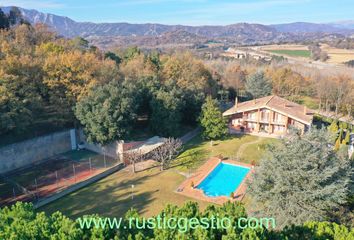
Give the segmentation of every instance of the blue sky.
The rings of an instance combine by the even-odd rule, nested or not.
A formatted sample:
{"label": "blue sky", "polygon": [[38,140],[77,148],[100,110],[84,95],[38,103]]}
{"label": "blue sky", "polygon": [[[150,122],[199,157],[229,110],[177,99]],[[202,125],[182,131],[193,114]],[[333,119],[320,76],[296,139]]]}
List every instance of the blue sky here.
{"label": "blue sky", "polygon": [[24,0],[0,0],[0,5],[5,6],[14,5],[18,6],[69,17],[77,21],[106,22],[154,23],[171,24],[200,25],[223,25],[241,22],[260,23],[264,24],[283,23],[301,21],[321,23],[354,19],[354,0],[233,0],[130,0]]}

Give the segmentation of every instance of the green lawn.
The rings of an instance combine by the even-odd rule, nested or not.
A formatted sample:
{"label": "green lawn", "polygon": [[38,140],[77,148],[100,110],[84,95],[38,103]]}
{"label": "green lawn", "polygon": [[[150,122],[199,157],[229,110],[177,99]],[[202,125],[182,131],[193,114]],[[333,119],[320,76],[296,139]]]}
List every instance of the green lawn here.
{"label": "green lawn", "polygon": [[[108,177],[69,195],[40,209],[50,213],[60,210],[70,217],[75,218],[87,214],[92,214],[96,213],[102,215],[119,217],[132,207],[137,209],[144,216],[151,216],[157,214],[164,208],[167,203],[181,205],[188,200],[197,201],[203,209],[210,203],[208,203],[191,199],[174,192],[186,177],[179,173],[191,173],[202,164],[211,156],[221,155],[234,159],[239,149],[245,143],[256,142],[245,147],[243,153],[240,158],[241,161],[248,162],[254,160],[258,162],[264,152],[264,148],[265,144],[278,141],[274,139],[264,138],[249,135],[237,136],[231,136],[224,140],[220,141],[214,141],[212,146],[210,141],[205,141],[198,135],[187,144],[185,146],[185,151],[178,156],[170,169],[160,172],[158,167],[133,174],[129,171],[123,170],[113,174]],[[131,198],[132,184],[133,186],[134,195],[133,199]]]}
{"label": "green lawn", "polygon": [[239,160],[246,163],[252,163],[253,160],[256,164],[259,164],[260,161],[263,156],[267,153],[266,146],[269,144],[271,144],[279,142],[279,140],[278,139],[268,138],[260,138],[260,142],[248,145],[244,150],[242,155],[241,155]]}
{"label": "green lawn", "polygon": [[292,50],[280,49],[278,50],[265,50],[267,51],[278,54],[291,56],[296,57],[304,57],[309,58],[311,54],[309,50]]}
{"label": "green lawn", "polygon": [[[194,200],[174,192],[185,178],[172,169],[161,172],[158,167],[133,174],[127,171],[120,171],[113,174],[108,177],[54,202],[40,209],[48,213],[51,213],[59,210],[71,218],[76,218],[86,214],[92,214],[96,213],[101,215],[108,216],[121,217],[131,208],[135,208],[144,216],[150,216],[158,214],[164,207],[166,203],[181,205],[188,200]],[[203,210],[209,203],[198,201]],[[133,200],[131,196],[132,186],[134,184],[133,193]]]}
{"label": "green lawn", "polygon": [[[233,135],[224,140],[220,141],[214,141],[212,146],[210,141],[205,141],[199,136],[196,137],[189,142],[185,147],[186,150],[178,157],[173,166],[177,166],[182,171],[192,171],[199,167],[203,162],[212,156],[223,155],[221,156],[226,157],[232,159],[236,159],[237,153],[240,146],[246,143],[257,141],[259,138],[261,142],[259,144],[255,143],[247,147],[242,155],[241,155],[239,160],[247,163],[251,163],[253,161],[258,162],[260,158],[262,153],[265,152],[263,145],[269,142],[278,141],[275,139],[265,138],[261,138],[256,136],[246,135]],[[258,145],[262,146],[261,150],[258,150]]]}

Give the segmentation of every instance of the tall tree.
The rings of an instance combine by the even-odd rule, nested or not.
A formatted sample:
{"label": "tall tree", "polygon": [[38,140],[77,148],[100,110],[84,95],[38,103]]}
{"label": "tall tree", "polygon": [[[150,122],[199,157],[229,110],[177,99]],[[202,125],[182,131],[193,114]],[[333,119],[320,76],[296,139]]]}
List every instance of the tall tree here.
{"label": "tall tree", "polygon": [[[336,116],[338,115],[340,108],[345,102],[345,99],[349,96],[351,91],[352,91],[353,81],[349,76],[341,75],[339,75],[332,79],[333,83],[333,87],[330,92],[330,97],[335,107],[335,110]],[[351,101],[351,105],[350,103],[349,106],[353,106],[354,105]]]}
{"label": "tall tree", "polygon": [[197,59],[190,53],[177,53],[163,59],[163,70],[162,72],[164,80],[167,84],[175,83],[178,87],[184,90],[189,90],[195,92],[203,92],[207,94],[215,95],[217,91],[217,85],[216,81],[212,78],[211,74],[205,66],[202,61]]}
{"label": "tall tree", "polygon": [[134,47],[130,47],[125,50],[124,55],[124,59],[125,61],[129,61],[137,56],[141,54],[141,53],[140,49],[136,46],[132,46]]}
{"label": "tall tree", "polygon": [[114,53],[109,51],[110,52],[106,52],[105,54],[105,58],[108,58],[116,62],[117,66],[118,65],[122,62],[122,58],[118,55]]}
{"label": "tall tree", "polygon": [[109,60],[99,60],[94,53],[84,53],[78,50],[74,50],[69,52],[64,52],[57,54],[49,54],[45,59],[43,70],[45,71],[44,82],[49,90],[50,103],[57,106],[57,110],[63,118],[73,120],[73,113],[72,109],[77,101],[88,94],[89,91],[96,86],[104,84],[112,80],[116,80],[120,76],[117,74],[115,76],[111,74],[117,73],[117,67],[113,61]]}
{"label": "tall tree", "polygon": [[261,203],[260,212],[264,216],[272,216],[276,218],[278,223],[282,225],[299,224],[312,220],[327,220],[330,212],[340,205],[345,203],[349,192],[348,189],[353,170],[347,158],[342,158],[336,154],[330,144],[330,135],[326,129],[312,129],[303,136],[293,135],[289,136],[278,144],[270,145],[269,152],[264,158],[256,169],[252,180],[249,184],[249,191],[252,197],[257,201]]}
{"label": "tall tree", "polygon": [[227,135],[228,130],[227,127],[227,123],[225,118],[223,118],[222,114],[219,108],[218,103],[217,101],[208,96],[206,99],[205,103],[203,104],[201,113],[200,118],[200,125],[202,126],[203,130],[203,137],[206,139],[212,140],[219,139]]}
{"label": "tall tree", "polygon": [[152,110],[150,120],[150,127],[155,134],[166,137],[177,136],[180,132],[182,117],[181,111],[183,104],[181,96],[182,96],[182,91],[176,88],[174,88],[168,91],[164,89],[158,90],[154,95],[150,103],[150,106]]}
{"label": "tall tree", "polygon": [[121,84],[115,81],[102,86],[98,87],[89,93],[87,97],[82,98],[77,104],[75,110],[75,114],[77,118],[85,128],[86,136],[88,137],[88,141],[102,144],[106,144],[116,140],[128,137],[132,129],[132,122],[134,122],[136,118],[136,112],[137,106],[133,86],[126,84]]}
{"label": "tall tree", "polygon": [[301,94],[306,87],[308,87],[308,85],[303,77],[299,74],[293,71],[289,68],[280,68],[276,70],[269,74],[272,81],[273,93],[282,96],[288,96],[297,95]]}
{"label": "tall tree", "polygon": [[246,91],[251,94],[253,98],[258,98],[270,95],[272,92],[272,86],[270,81],[265,75],[263,71],[259,71],[249,76],[248,75],[246,82]]}

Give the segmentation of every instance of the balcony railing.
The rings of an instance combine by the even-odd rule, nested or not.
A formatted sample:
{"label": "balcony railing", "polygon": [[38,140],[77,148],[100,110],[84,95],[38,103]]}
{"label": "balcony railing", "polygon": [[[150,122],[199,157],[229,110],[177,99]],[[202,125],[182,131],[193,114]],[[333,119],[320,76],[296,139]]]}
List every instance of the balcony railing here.
{"label": "balcony railing", "polygon": [[[282,120],[271,120],[270,124],[286,125],[286,123]],[[258,122],[258,119],[256,118],[252,118],[244,116],[243,118],[242,116],[242,120],[245,121]],[[269,123],[269,119],[267,118],[261,118],[260,117],[259,122],[264,123]]]}
{"label": "balcony railing", "polygon": [[244,116],[243,118],[242,116],[242,120],[247,121],[257,121],[257,118],[255,117],[253,118]]}

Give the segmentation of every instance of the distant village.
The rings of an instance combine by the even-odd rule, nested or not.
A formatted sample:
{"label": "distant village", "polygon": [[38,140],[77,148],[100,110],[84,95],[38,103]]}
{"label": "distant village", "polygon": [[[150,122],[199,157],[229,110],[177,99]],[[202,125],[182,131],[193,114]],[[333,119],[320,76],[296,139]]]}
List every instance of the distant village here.
{"label": "distant village", "polygon": [[270,55],[268,55],[257,53],[252,50],[244,48],[240,49],[229,47],[222,55],[222,56],[235,58],[236,59],[244,59],[248,57],[258,60],[271,61],[271,59],[272,59]]}

